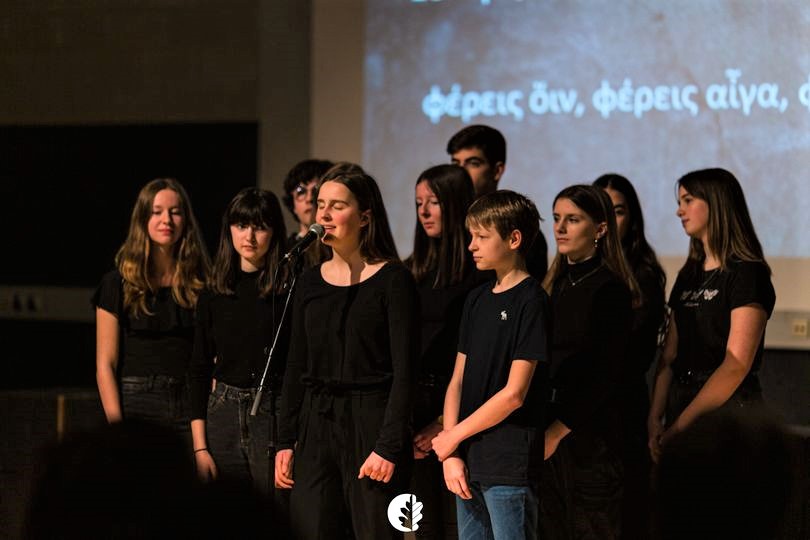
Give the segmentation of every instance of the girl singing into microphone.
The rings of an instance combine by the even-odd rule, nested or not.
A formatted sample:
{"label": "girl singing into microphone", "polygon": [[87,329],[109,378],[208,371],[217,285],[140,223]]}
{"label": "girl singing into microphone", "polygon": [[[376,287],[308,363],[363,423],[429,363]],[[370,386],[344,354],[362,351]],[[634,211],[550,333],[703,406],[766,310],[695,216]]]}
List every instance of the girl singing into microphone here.
{"label": "girl singing into microphone", "polygon": [[293,328],[287,371],[284,378],[280,432],[275,474],[276,486],[292,489],[290,503],[291,523],[296,536],[305,539],[332,538],[352,529],[355,538],[401,538],[401,533],[388,523],[388,504],[406,488],[412,454],[410,423],[413,369],[419,354],[418,302],[414,281],[409,271],[399,262],[377,182],[356,165],[343,163],[332,168],[323,176],[317,195],[316,221],[327,230],[322,242],[332,248],[333,258],[303,273],[295,295]]}

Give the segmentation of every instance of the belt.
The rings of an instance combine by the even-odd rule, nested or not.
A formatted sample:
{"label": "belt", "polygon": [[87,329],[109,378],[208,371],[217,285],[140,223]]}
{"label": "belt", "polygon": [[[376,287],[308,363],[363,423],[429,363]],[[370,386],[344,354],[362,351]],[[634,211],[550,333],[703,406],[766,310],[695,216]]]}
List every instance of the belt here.
{"label": "belt", "polygon": [[446,388],[449,383],[449,379],[448,377],[432,374],[426,374],[419,377],[417,384],[424,387],[435,387]]}
{"label": "belt", "polygon": [[143,376],[121,376],[121,383],[140,385],[145,387],[148,389],[163,389],[177,387],[181,387],[186,385],[186,379],[187,378],[167,375],[147,375]]}

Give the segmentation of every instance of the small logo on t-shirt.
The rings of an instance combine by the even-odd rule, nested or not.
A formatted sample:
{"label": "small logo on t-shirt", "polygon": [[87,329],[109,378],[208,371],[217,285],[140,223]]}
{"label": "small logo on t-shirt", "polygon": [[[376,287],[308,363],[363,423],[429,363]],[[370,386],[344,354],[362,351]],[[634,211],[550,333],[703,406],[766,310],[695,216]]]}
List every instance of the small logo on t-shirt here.
{"label": "small logo on t-shirt", "polygon": [[423,517],[421,511],[423,507],[423,503],[417,500],[415,495],[407,493],[396,496],[390,503],[387,510],[387,514],[390,524],[397,530],[401,532],[413,532],[419,529],[418,523]]}
{"label": "small logo on t-shirt", "polygon": [[703,291],[703,295],[704,299],[708,301],[713,299],[718,293],[719,291],[716,289],[712,290],[708,290],[708,289]]}
{"label": "small logo on t-shirt", "polygon": [[685,306],[692,307],[699,305],[699,300],[710,301],[714,299],[718,295],[719,291],[718,289],[699,289],[697,290],[690,290],[684,291],[681,295],[681,301],[683,301]]}
{"label": "small logo on t-shirt", "polygon": [[504,321],[508,320],[507,312],[504,310],[500,312],[500,320]]}

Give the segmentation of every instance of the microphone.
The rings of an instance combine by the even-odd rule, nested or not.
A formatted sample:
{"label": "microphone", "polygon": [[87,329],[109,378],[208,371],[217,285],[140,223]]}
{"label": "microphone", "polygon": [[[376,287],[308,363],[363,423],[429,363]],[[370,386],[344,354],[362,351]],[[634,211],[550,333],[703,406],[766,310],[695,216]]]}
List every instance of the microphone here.
{"label": "microphone", "polygon": [[283,257],[283,261],[287,261],[294,257],[299,256],[312,243],[317,239],[322,239],[325,234],[325,230],[323,226],[317,223],[313,223],[309,228],[307,232]]}

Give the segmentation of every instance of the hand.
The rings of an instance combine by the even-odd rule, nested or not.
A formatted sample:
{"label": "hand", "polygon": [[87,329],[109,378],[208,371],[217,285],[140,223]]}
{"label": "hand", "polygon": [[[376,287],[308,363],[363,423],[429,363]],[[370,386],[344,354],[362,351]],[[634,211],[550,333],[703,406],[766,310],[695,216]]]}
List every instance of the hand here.
{"label": "hand", "polygon": [[558,437],[546,430],[544,434],[544,461],[549,459],[556,451],[562,439]]}
{"label": "hand", "polygon": [[196,452],[194,453],[197,476],[202,482],[206,483],[217,478],[218,474],[217,468],[214,460],[208,450]]}
{"label": "hand", "polygon": [[294,454],[292,449],[284,449],[277,452],[275,456],[275,487],[282,489],[291,489],[294,484],[292,477]]}
{"label": "hand", "polygon": [[360,468],[358,476],[358,480],[366,477],[376,481],[380,481],[387,484],[391,479],[395,468],[395,464],[379,456],[376,452],[372,451]]}
{"label": "hand", "polygon": [[653,462],[657,464],[660,458],[661,452],[661,445],[662,441],[661,438],[664,429],[660,419],[648,419],[648,447],[650,451],[650,455]]}
{"label": "hand", "polygon": [[472,499],[472,495],[469,488],[468,479],[468,472],[465,464],[463,460],[457,456],[450,456],[444,460],[442,464],[443,468],[444,476],[447,489],[461,498],[467,500]]}
{"label": "hand", "polygon": [[416,448],[426,455],[432,450],[432,439],[442,431],[443,427],[442,425],[435,421],[422,428],[414,437],[413,442]]}
{"label": "hand", "polygon": [[460,441],[456,440],[452,430],[445,430],[440,432],[437,436],[432,439],[432,446],[433,450],[436,454],[440,462],[452,455],[456,450]]}
{"label": "hand", "polygon": [[571,429],[559,420],[554,420],[547,428],[544,433],[544,460],[548,460],[556,451],[562,439],[571,433]]}
{"label": "hand", "polygon": [[663,448],[674,436],[682,432],[686,428],[682,427],[677,421],[663,432],[660,437],[660,444]]}

